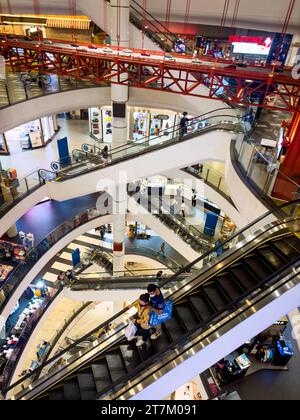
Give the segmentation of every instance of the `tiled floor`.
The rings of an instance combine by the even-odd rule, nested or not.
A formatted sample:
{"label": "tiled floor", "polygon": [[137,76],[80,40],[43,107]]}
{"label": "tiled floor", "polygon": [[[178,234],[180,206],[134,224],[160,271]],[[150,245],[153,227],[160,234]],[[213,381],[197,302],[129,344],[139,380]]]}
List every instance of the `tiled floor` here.
{"label": "tiled floor", "polygon": [[12,167],[17,168],[19,179],[34,171],[42,168],[46,169],[50,169],[51,162],[58,160],[58,155],[57,140],[64,137],[68,137],[70,152],[75,149],[81,149],[81,145],[84,143],[89,143],[94,144],[93,140],[89,135],[89,122],[80,120],[68,120],[59,118],[58,123],[61,128],[53,141],[44,148],[31,151],[23,151],[7,156],[1,156],[1,160],[3,168],[7,168]]}

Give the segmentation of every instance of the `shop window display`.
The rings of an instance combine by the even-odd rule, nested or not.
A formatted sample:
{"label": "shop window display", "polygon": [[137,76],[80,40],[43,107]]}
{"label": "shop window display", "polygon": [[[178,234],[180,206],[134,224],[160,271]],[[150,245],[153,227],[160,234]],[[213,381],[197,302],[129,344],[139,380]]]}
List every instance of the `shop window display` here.
{"label": "shop window display", "polygon": [[111,108],[109,109],[103,109],[102,111],[103,131],[103,142],[111,144],[112,142],[112,110]]}
{"label": "shop window display", "polygon": [[101,140],[102,136],[101,114],[101,112],[99,108],[92,108],[89,110],[90,126],[90,132],[93,137],[98,140]]}
{"label": "shop window display", "polygon": [[0,147],[0,152],[13,154],[18,153],[22,151],[30,150],[38,148],[45,146],[47,142],[51,141],[57,130],[56,129],[55,117],[52,115],[40,119],[29,122],[13,129],[8,131],[2,135],[2,142],[0,139],[0,143],[2,143],[2,147]]}
{"label": "shop window display", "polygon": [[146,112],[134,112],[133,115],[133,140],[137,142],[140,141],[144,141],[144,139],[147,135],[148,131],[148,116]]}
{"label": "shop window display", "polygon": [[[173,128],[175,124],[175,114],[157,114],[151,113],[150,134],[150,144],[155,144],[161,141],[170,140],[173,136]],[[156,139],[157,136],[161,136],[161,138]]]}

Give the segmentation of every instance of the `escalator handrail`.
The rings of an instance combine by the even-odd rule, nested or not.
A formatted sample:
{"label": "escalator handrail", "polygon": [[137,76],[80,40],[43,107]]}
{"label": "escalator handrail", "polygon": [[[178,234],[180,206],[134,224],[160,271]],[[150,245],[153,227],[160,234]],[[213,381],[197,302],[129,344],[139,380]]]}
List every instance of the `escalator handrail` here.
{"label": "escalator handrail", "polygon": [[[185,347],[184,348],[183,352],[186,353],[196,345],[191,343],[190,348],[187,348],[187,339],[190,338],[197,333],[197,336],[200,328],[208,328],[212,323],[216,322],[220,316],[230,310],[239,309],[236,308],[239,303],[247,298],[260,289],[279,275],[290,272],[293,267],[294,269],[296,261],[287,264],[279,270],[274,273],[254,286],[234,301],[225,306],[204,322],[200,323],[200,321],[198,326],[182,335],[175,343],[171,343],[169,346],[159,353],[160,356],[165,355],[175,348]],[[136,368],[122,378],[122,382],[128,381],[128,379],[132,379],[133,375],[141,372],[155,360],[159,356],[156,354],[143,362]],[[120,384],[120,378],[118,381],[110,385],[96,397],[98,399],[115,386]],[[239,315],[252,307],[248,305]],[[201,341],[205,340],[207,336],[201,337]],[[222,327],[219,325],[215,332]],[[154,374],[153,372],[149,372],[149,376]],[[180,356],[177,351],[176,357]],[[161,357],[162,360],[165,360],[165,357]],[[210,280],[205,280],[204,284]],[[274,290],[270,291],[273,295]],[[286,281],[290,282],[290,278]],[[128,390],[124,391],[128,393]],[[299,259],[298,264],[299,266]]]}
{"label": "escalator handrail", "polygon": [[[170,282],[174,281],[177,277],[185,273],[190,272],[195,265],[205,261],[210,255],[210,254],[231,243],[233,239],[238,238],[242,235],[242,233],[248,230],[252,227],[271,216],[275,213],[283,211],[288,206],[300,205],[300,199],[299,199],[289,203],[285,203],[278,207],[276,207],[260,217],[253,222],[249,223],[246,227],[239,231],[222,243],[217,245],[211,250],[207,252],[191,263],[184,267],[164,282],[161,287],[165,286]],[[79,340],[75,342],[70,346],[59,353],[40,366],[33,372],[25,376],[20,380],[6,389],[5,392],[9,391],[33,376],[35,374],[41,372],[44,368],[63,356],[82,342],[99,331],[99,330],[112,323],[130,309],[134,307],[137,302],[137,300],[109,319],[96,328],[91,331]],[[220,262],[218,258],[211,267],[209,267],[210,270]],[[222,255],[226,255],[226,253]]]}
{"label": "escalator handrail", "polygon": [[[67,170],[72,168],[72,165],[69,166],[62,170],[57,173],[58,176],[67,179],[71,179],[96,170],[99,170],[101,165],[105,167],[117,164],[125,160],[131,159],[138,156],[148,153],[157,149],[168,147],[176,144],[173,137],[173,142],[167,140],[162,143],[147,146],[143,151],[138,151],[129,155],[119,157],[110,161],[112,162],[104,163],[101,161],[101,157],[92,156],[96,159],[93,159],[94,162],[99,162],[99,165],[96,167],[90,168],[82,172],[74,174],[68,174]],[[196,136],[198,136],[202,133],[215,129],[223,124],[228,124],[228,121],[221,121],[217,123],[203,128],[191,133],[187,133],[183,138],[175,137],[178,142],[182,142],[187,141]],[[127,143],[122,147],[123,151],[129,151],[139,146],[145,145],[145,143]],[[238,120],[242,120],[242,117],[228,115],[208,117],[205,121],[218,117],[227,117],[234,118]],[[112,158],[114,153],[118,153],[119,148],[111,150],[111,156]],[[164,137],[164,134],[161,135],[153,139],[160,138]],[[84,161],[78,163],[84,164]]]}
{"label": "escalator handrail", "polygon": [[[252,288],[239,297],[236,301],[230,303],[220,310],[215,313],[209,320],[205,321],[205,325],[211,323],[215,318],[220,316],[222,313],[226,312],[227,308],[231,308],[236,306],[242,299],[247,297],[256,290],[260,288],[261,285],[270,282],[274,276],[278,276],[278,274],[287,270],[294,266],[295,262],[292,262],[283,267],[275,273],[270,274],[268,278],[263,280]],[[186,333],[175,344],[177,348],[180,345],[184,345],[186,348],[186,338],[197,332],[203,324],[198,323],[200,324],[193,330]],[[145,366],[145,367],[150,365],[148,364],[157,359],[157,353],[155,355],[140,365],[126,376],[126,381],[128,376],[132,377],[135,372],[140,373],[141,367]],[[98,398],[111,389],[116,383],[110,385],[98,395],[97,399]],[[163,350],[163,354],[175,348],[173,342],[169,347]],[[194,287],[199,288],[199,286],[203,285],[209,281],[206,277],[199,285],[199,283]],[[24,381],[20,381],[6,390],[8,391]],[[259,236],[265,235],[266,231],[261,231]],[[270,231],[274,228],[274,224],[268,227]],[[121,330],[115,331],[113,335],[118,334]],[[279,221],[278,226],[284,223],[283,221]],[[89,336],[79,341],[84,341],[91,336]],[[106,340],[98,344],[99,345],[103,345]],[[252,242],[257,240],[257,237],[252,239]],[[211,270],[215,267],[213,266],[208,268]],[[234,252],[239,252],[240,250],[239,248]],[[55,375],[59,372],[53,372],[53,375]],[[68,348],[73,349],[73,345]],[[180,292],[179,288],[176,293]],[[192,292],[188,289],[188,293]],[[111,335],[108,339],[112,339]],[[100,326],[99,329],[104,327]],[[93,349],[89,349],[90,352]],[[72,361],[73,364],[76,361]],[[180,299],[183,297],[181,295]],[[118,342],[120,339],[118,337]],[[249,307],[246,308],[249,309]],[[124,379],[125,382],[125,376]]]}

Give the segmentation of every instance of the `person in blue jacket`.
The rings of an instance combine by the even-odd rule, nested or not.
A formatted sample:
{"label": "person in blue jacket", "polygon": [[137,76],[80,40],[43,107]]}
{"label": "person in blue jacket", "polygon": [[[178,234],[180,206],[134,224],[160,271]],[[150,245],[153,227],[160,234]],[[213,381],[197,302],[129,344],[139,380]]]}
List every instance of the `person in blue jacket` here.
{"label": "person in blue jacket", "polygon": [[[158,313],[161,313],[164,308],[165,310],[165,300],[163,295],[160,289],[154,284],[150,284],[147,289],[147,291],[150,297],[150,303],[152,310],[153,310]],[[153,333],[151,336],[152,341],[153,340],[157,340],[155,339],[159,338],[162,333],[162,329],[161,325],[156,326],[158,327],[152,329]]]}

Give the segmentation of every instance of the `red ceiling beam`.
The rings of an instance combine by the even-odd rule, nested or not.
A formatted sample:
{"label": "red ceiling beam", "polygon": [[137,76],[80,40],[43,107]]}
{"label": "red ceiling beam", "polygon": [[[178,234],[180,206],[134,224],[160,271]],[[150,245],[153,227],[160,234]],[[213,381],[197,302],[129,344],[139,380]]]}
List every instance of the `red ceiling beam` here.
{"label": "red ceiling beam", "polygon": [[[115,83],[135,87],[160,90],[198,97],[223,101],[224,99],[215,96],[219,89],[223,89],[228,97],[228,101],[237,104],[248,104],[251,95],[259,93],[264,101],[259,106],[271,109],[286,110],[293,112],[300,111],[300,82],[287,75],[273,72],[266,69],[259,71],[251,69],[233,69],[215,66],[203,65],[194,65],[190,63],[167,62],[148,59],[104,55],[92,52],[77,52],[51,46],[40,46],[18,41],[9,40],[0,42],[0,50],[15,71],[33,70],[65,76],[93,80],[97,82]],[[269,94],[277,95],[281,99],[277,105],[270,105],[267,100]],[[128,73],[128,78],[122,80],[121,76]],[[205,85],[206,89],[199,90],[200,85]],[[228,82],[230,78],[230,87]]]}

